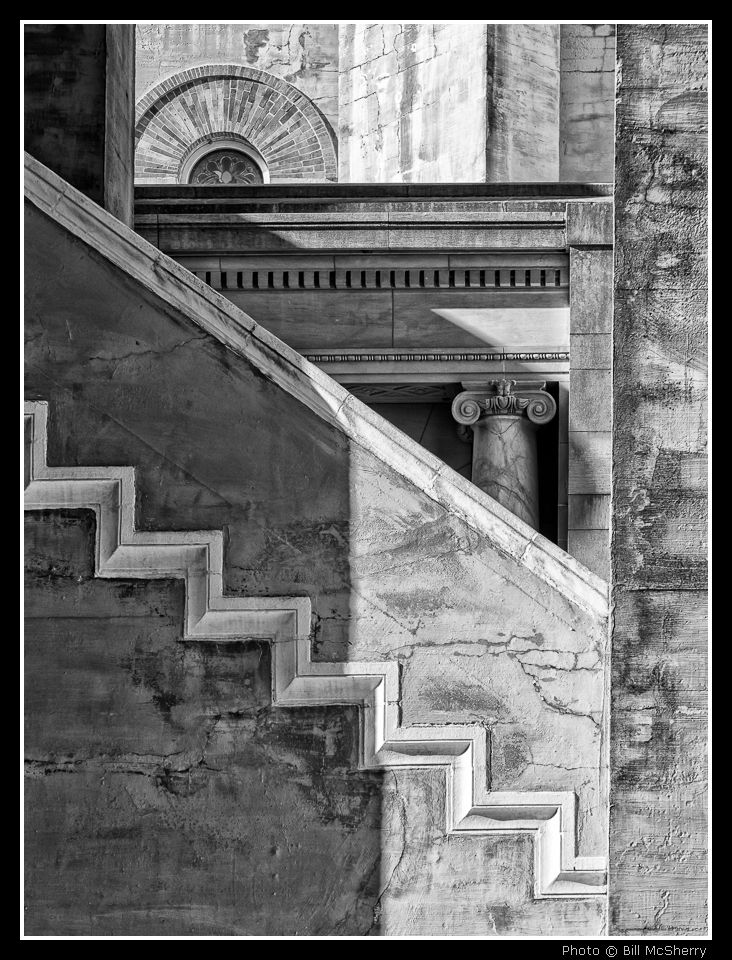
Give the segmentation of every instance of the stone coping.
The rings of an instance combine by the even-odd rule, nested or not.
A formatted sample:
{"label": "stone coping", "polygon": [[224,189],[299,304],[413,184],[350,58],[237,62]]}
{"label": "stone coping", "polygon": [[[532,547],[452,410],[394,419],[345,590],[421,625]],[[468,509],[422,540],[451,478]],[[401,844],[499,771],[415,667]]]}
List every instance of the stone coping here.
{"label": "stone coping", "polygon": [[493,545],[502,554],[515,560],[547,585],[593,615],[608,617],[608,584],[533,529],[366,406],[324,372],[266,330],[219,293],[142,238],[34,158],[25,153],[25,197],[40,210],[88,246],[247,361],[275,383],[403,477]]}

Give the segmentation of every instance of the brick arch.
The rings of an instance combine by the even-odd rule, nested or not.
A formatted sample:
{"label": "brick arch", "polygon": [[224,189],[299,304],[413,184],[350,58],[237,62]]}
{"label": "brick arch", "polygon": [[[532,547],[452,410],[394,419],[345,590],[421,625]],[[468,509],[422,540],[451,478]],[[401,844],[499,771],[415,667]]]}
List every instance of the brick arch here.
{"label": "brick arch", "polygon": [[192,67],[157,84],[139,100],[136,110],[135,182],[157,184],[178,184],[182,164],[192,145],[208,135],[232,135],[249,143],[265,159],[271,183],[290,180],[313,181],[333,181],[337,179],[336,141],[329,125],[313,102],[289,83],[263,71],[239,65],[223,64]]}

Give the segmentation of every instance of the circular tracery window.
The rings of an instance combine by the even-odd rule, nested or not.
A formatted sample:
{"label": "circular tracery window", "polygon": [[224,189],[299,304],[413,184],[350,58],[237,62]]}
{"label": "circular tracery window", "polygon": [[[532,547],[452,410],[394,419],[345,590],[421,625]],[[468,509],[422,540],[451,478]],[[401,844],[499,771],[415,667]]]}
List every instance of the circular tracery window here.
{"label": "circular tracery window", "polygon": [[189,176],[189,183],[205,185],[261,184],[264,182],[261,170],[253,160],[244,153],[230,149],[213,150],[196,163]]}

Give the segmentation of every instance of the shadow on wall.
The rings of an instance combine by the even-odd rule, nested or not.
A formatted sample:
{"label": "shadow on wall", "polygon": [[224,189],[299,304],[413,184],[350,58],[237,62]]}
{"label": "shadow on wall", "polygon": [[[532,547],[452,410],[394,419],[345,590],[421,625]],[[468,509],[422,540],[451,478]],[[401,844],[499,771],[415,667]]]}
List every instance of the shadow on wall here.
{"label": "shadow on wall", "polygon": [[[180,582],[92,580],[93,522],[87,514],[31,515],[28,541],[28,787],[26,932],[37,934],[378,934],[381,833],[381,775],[358,771],[359,717],[353,706],[281,710],[270,705],[269,648],[261,643],[180,644],[183,601]],[[44,217],[31,210],[25,233],[34,253],[27,258],[28,396],[49,399],[49,463],[72,465],[135,464],[138,484],[137,526],[145,530],[225,529],[226,592],[235,595],[310,595],[314,606],[313,651],[320,659],[347,659],[349,603],[349,449],[342,435],[157,301],[143,302],[129,280],[67,239]]]}

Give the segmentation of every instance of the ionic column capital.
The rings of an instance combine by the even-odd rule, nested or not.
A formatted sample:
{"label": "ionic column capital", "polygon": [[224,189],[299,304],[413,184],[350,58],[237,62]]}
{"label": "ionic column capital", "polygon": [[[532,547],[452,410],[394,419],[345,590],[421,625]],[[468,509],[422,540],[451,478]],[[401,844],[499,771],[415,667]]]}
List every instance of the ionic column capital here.
{"label": "ionic column capital", "polygon": [[556,401],[545,389],[545,382],[533,381],[524,381],[517,385],[517,381],[502,379],[487,382],[483,384],[464,383],[465,390],[456,396],[452,404],[452,415],[460,425],[471,426],[486,418],[500,416],[525,417],[535,425],[542,425],[551,421],[556,413]]}

